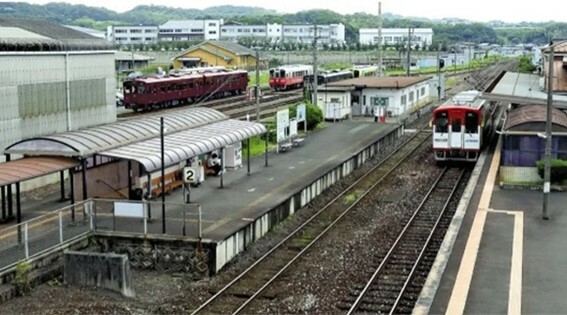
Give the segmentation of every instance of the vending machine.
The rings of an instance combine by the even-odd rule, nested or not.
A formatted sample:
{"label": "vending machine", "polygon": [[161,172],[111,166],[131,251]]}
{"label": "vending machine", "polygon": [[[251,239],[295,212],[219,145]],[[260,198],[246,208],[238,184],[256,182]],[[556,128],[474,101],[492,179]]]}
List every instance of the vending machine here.
{"label": "vending machine", "polygon": [[242,144],[241,142],[237,142],[237,143],[230,145],[225,148],[225,167],[229,169],[236,169],[242,167]]}

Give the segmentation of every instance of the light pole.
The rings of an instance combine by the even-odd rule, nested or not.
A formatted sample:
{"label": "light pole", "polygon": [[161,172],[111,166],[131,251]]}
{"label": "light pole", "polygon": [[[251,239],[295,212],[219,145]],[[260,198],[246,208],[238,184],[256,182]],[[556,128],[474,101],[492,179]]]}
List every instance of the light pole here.
{"label": "light pole", "polygon": [[257,47],[255,53],[256,63],[255,68],[256,74],[256,85],[255,89],[256,105],[256,122],[259,123],[260,121],[260,94],[259,96],[260,90],[260,84],[259,63],[259,53]]}
{"label": "light pole", "polygon": [[160,142],[161,164],[161,184],[162,188],[161,192],[162,202],[162,233],[164,234],[166,233],[166,229],[165,206],[165,165],[164,158],[165,160],[164,147],[164,117],[160,117]]}

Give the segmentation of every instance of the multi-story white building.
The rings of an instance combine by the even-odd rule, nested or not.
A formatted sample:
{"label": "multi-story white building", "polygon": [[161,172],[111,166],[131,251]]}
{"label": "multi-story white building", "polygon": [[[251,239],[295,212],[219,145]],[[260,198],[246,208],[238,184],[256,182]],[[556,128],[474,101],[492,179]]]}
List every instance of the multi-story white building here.
{"label": "multi-story white building", "polygon": [[169,21],[159,27],[158,37],[160,41],[176,41],[199,40],[220,40],[220,28],[223,23],[222,19],[219,20],[175,20]]}
{"label": "multi-story white building", "polygon": [[[409,28],[383,28],[381,32],[382,42],[383,45],[394,45],[398,43],[407,43],[408,36],[409,32]],[[433,36],[433,30],[430,28],[413,28],[411,32],[411,41],[413,44],[426,45],[431,45]],[[369,44],[376,45],[378,42],[378,28],[373,29],[359,29],[359,44]]]}
{"label": "multi-story white building", "polygon": [[158,40],[158,33],[159,27],[155,25],[138,25],[134,26],[108,26],[106,36],[107,40],[111,41],[117,44],[145,44],[156,43]]}
{"label": "multi-story white building", "polygon": [[[265,25],[221,25],[221,39],[228,40],[237,40],[238,38],[249,37],[268,40],[275,42],[275,41],[310,43],[313,41],[315,34],[314,30],[315,26],[307,24],[296,25],[286,24],[269,23]],[[317,25],[318,39],[319,43],[324,43],[328,44],[337,43],[343,43],[345,40],[345,26],[341,23],[336,24],[324,25]]]}

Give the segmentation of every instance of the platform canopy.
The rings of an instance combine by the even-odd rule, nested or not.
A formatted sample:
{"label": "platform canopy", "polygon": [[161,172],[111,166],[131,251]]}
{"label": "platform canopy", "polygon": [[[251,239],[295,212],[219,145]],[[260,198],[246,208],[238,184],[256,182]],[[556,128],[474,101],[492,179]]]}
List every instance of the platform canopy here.
{"label": "platform canopy", "polygon": [[228,119],[228,116],[216,110],[208,108],[193,108],[184,110],[172,111],[164,114],[143,116],[143,118],[124,120],[98,126],[44,136],[35,137],[23,140],[9,146],[4,150],[4,154],[19,154],[31,156],[47,156],[87,157],[99,152],[158,137],[160,133],[160,117],[164,117],[165,133],[169,134],[214,123]]}
{"label": "platform canopy", "polygon": [[79,165],[79,162],[70,158],[52,157],[30,157],[4,163],[0,163],[0,187],[28,180],[32,179],[53,173],[73,168]]}
{"label": "platform canopy", "polygon": [[[266,132],[266,128],[262,124],[231,119],[217,122],[203,126],[182,131],[164,136],[164,166],[166,167],[181,162],[198,155],[216,150]],[[136,161],[145,167],[146,172],[151,172],[161,168],[161,146],[160,137],[153,139],[139,142],[113,149],[103,151],[98,153],[98,155]]]}

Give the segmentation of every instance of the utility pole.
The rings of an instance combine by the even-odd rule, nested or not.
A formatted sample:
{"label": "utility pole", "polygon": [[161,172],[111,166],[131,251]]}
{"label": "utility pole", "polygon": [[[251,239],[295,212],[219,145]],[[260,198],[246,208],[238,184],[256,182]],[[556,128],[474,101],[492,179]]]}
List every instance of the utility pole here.
{"label": "utility pole", "polygon": [[410,60],[411,42],[412,30],[414,29],[410,27],[409,29],[408,27],[408,38],[407,43],[408,41],[407,50],[407,75],[409,78],[410,74],[410,64],[411,66]]}
{"label": "utility pole", "polygon": [[553,97],[552,93],[553,89],[553,85],[552,80],[553,80],[554,60],[554,47],[555,46],[551,45],[549,55],[549,68],[548,81],[547,88],[548,88],[547,103],[546,135],[545,158],[544,178],[543,195],[544,193],[543,208],[542,219],[547,220],[549,219],[548,215],[548,211],[550,195],[551,160],[552,140],[552,109]]}
{"label": "utility pole", "polygon": [[318,97],[317,93],[318,87],[318,70],[317,63],[318,65],[317,56],[317,46],[318,34],[317,25],[314,25],[314,30],[313,51],[313,72],[314,78],[313,83],[314,87],[313,91],[313,100],[312,104],[318,106],[317,101],[318,103]]}
{"label": "utility pole", "polygon": [[440,52],[441,46],[442,45],[438,44],[437,49],[437,68],[438,84],[437,89],[438,97],[438,101],[441,101],[441,81],[442,83],[441,76],[441,65]]}
{"label": "utility pole", "polygon": [[135,73],[136,69],[135,63],[134,50],[134,46],[132,42],[131,44],[131,53],[132,65],[132,69]]}
{"label": "utility pole", "polygon": [[377,48],[378,52],[378,68],[376,73],[378,77],[382,77],[382,66],[383,62],[382,53],[382,25],[381,6],[381,2],[378,2],[378,44]]}
{"label": "utility pole", "polygon": [[255,54],[256,60],[256,85],[255,89],[256,105],[256,122],[259,123],[260,121],[260,97],[259,93],[260,91],[260,84],[259,63],[259,53],[257,49],[256,50]]}

